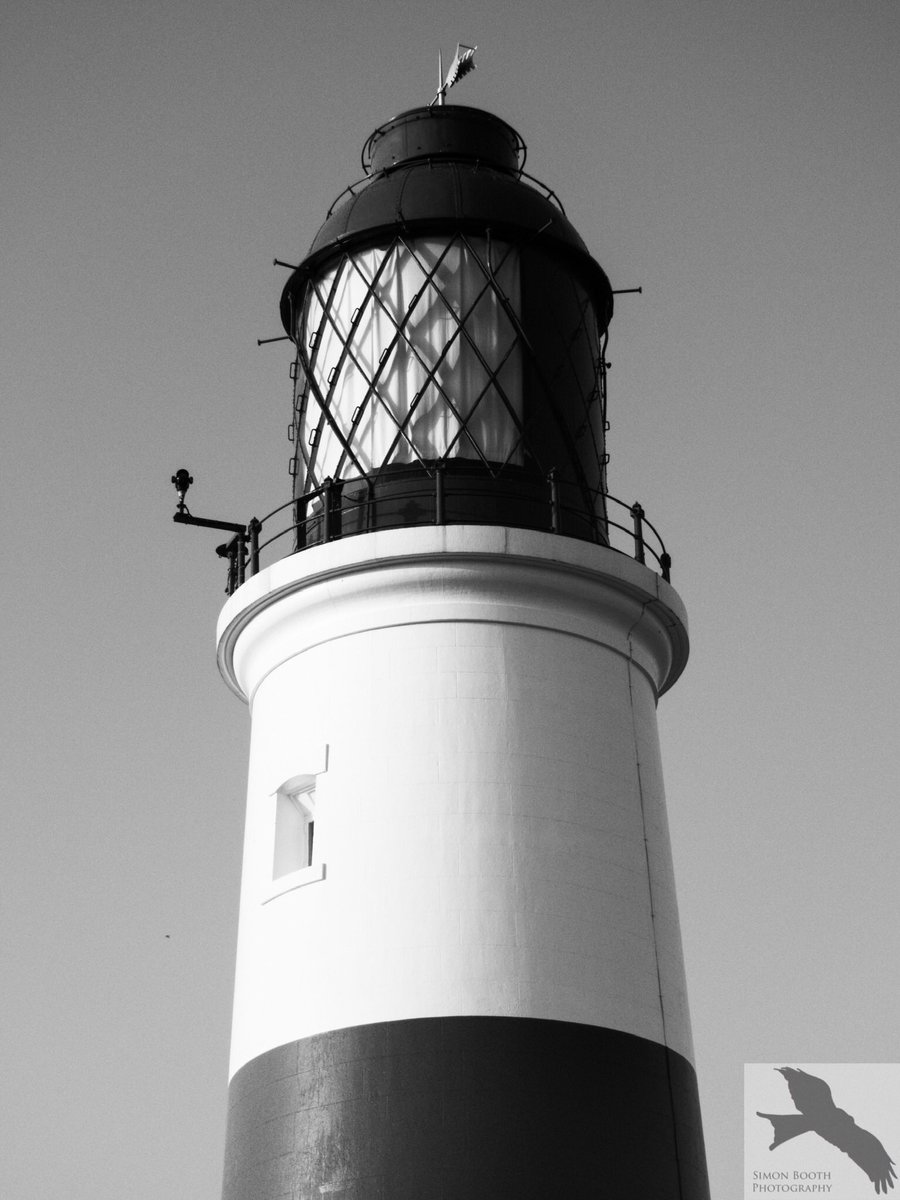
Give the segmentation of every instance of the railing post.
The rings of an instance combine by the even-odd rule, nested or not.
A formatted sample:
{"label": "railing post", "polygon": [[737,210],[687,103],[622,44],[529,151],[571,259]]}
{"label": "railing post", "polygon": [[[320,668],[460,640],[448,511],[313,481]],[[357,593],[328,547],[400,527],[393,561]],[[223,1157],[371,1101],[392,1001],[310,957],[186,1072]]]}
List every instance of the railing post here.
{"label": "railing post", "polygon": [[216,549],[217,556],[228,559],[228,567],[225,594],[231,596],[243,580],[239,577],[238,562],[238,550],[242,535],[236,534],[230,542],[219,545]]}
{"label": "railing post", "polygon": [[556,468],[554,467],[549,472],[547,477],[549,485],[551,520],[551,527],[550,531],[555,534],[559,532],[560,524],[559,499],[558,477]]}
{"label": "railing post", "polygon": [[250,562],[249,564],[251,577],[258,573],[259,569],[259,535],[261,528],[261,522],[254,517],[250,521],[248,526],[250,549]]}
{"label": "railing post", "polygon": [[641,505],[636,501],[631,507],[630,511],[633,518],[635,552],[634,556],[637,563],[645,564],[645,551],[643,533],[643,521],[644,511]]}
{"label": "railing post", "polygon": [[342,538],[343,522],[342,496],[344,485],[344,481],[334,480],[331,485],[331,495],[332,517],[330,524],[332,541]]}
{"label": "railing post", "polygon": [[445,486],[444,465],[444,461],[440,461],[435,464],[435,524],[442,527],[445,523]]}
{"label": "railing post", "polygon": [[308,528],[308,494],[305,494],[295,500],[294,505],[295,544],[298,551],[305,548],[307,544]]}
{"label": "railing post", "polygon": [[242,586],[245,581],[246,553],[246,534],[237,534],[233,542],[237,565],[237,578],[238,586]]}
{"label": "railing post", "polygon": [[228,559],[228,571],[226,587],[226,591],[229,596],[233,594],[237,587],[236,566],[236,551],[233,539],[226,547],[226,555]]}
{"label": "railing post", "polygon": [[331,540],[332,494],[332,487],[333,481],[330,476],[323,481],[322,490],[322,500],[323,522],[322,541],[327,542]]}

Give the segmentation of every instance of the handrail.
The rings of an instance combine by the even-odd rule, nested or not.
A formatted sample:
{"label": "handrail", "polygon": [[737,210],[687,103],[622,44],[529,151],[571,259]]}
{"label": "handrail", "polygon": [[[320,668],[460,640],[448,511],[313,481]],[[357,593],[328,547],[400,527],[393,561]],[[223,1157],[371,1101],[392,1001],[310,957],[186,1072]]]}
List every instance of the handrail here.
{"label": "handrail", "polygon": [[[260,520],[253,518],[246,527],[246,533],[237,533],[230,543],[219,548],[220,555],[229,559],[226,593],[230,596],[241,584],[261,570],[260,561],[263,552],[287,535],[293,535],[294,547],[288,554],[301,552],[314,545],[371,532],[378,528],[372,516],[376,500],[374,486],[386,478],[382,475],[361,475],[339,480],[326,479],[321,486],[281,504]],[[647,518],[640,503],[631,504],[598,489],[586,489],[598,511],[597,520],[611,549],[628,555],[641,564],[650,564],[666,581],[670,580],[671,558],[657,529]],[[547,489],[543,500],[538,492],[533,499],[535,513],[545,512],[545,523],[539,525],[537,516],[525,526],[557,533],[565,530],[567,517],[585,520],[585,511],[561,501],[561,485],[573,484],[551,470],[546,480]],[[418,524],[447,525],[446,514],[445,472],[438,463],[432,474],[434,485],[434,518]],[[417,476],[405,489],[399,479],[393,481],[390,503],[423,498],[423,476]],[[488,478],[468,478],[465,493],[467,499],[497,495]],[[290,508],[292,517],[263,541],[260,536],[265,525]],[[630,525],[610,517],[609,505],[626,511]],[[465,524],[494,524],[498,521],[483,521],[467,516]],[[364,488],[362,498],[353,495],[354,488]]]}
{"label": "handrail", "polygon": [[559,209],[563,216],[567,215],[562,202],[554,191],[547,185],[540,180],[521,169],[518,172],[518,177],[527,181],[543,192],[546,198],[552,202]]}
{"label": "handrail", "polygon": [[[357,196],[376,180],[413,165],[463,161],[462,160],[446,159],[438,155],[425,155],[414,160],[406,159],[383,168],[376,175],[367,175],[348,184],[333,200],[326,213],[326,220],[330,218],[346,196]],[[552,188],[524,170],[524,159],[522,166],[510,173],[543,194],[565,217],[566,213],[562,202]]]}

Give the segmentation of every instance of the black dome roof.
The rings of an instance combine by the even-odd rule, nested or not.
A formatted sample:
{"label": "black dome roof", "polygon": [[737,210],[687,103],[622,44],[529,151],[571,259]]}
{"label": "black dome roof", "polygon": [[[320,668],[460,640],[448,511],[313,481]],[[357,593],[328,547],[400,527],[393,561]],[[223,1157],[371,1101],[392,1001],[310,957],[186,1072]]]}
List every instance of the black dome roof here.
{"label": "black dome roof", "polygon": [[313,241],[308,254],[286,284],[280,305],[284,327],[291,333],[291,312],[298,312],[309,276],[350,247],[378,244],[401,232],[414,236],[461,231],[483,236],[489,228],[493,237],[541,247],[571,259],[572,269],[584,280],[607,321],[612,313],[612,294],[607,276],[589,253],[584,242],[550,194],[523,180],[524,145],[514,130],[492,114],[458,105],[409,110],[377,129],[365,143],[364,164],[373,173],[336,202]]}

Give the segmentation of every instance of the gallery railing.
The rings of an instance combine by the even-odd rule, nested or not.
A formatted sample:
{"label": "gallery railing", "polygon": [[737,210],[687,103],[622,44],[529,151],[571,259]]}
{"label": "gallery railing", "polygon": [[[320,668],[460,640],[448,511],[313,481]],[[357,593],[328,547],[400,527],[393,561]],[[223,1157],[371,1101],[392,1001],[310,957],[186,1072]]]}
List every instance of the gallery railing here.
{"label": "gallery railing", "polygon": [[[187,510],[181,490],[175,521],[234,531],[234,536],[216,550],[228,562],[226,592],[230,595],[265,565],[316,545],[384,528],[452,524],[505,524],[567,535],[575,528],[588,528],[584,507],[565,503],[566,485],[552,470],[540,490],[525,499],[531,510],[522,519],[478,518],[478,498],[492,497],[492,480],[486,478],[480,488],[470,478],[465,485],[465,501],[474,501],[475,508],[461,516],[459,493],[448,495],[445,471],[438,469],[429,476],[429,493],[424,495],[421,475],[404,485],[403,479],[394,480],[386,497],[379,476],[326,480],[320,487],[286,502],[261,519],[253,518],[246,526],[195,518]],[[596,514],[590,517],[591,533],[574,533],[578,537],[605,545],[657,571],[666,581],[670,581],[671,559],[658,532],[639,503],[629,504],[607,493],[590,492]],[[391,510],[386,521],[384,514],[386,505]]]}

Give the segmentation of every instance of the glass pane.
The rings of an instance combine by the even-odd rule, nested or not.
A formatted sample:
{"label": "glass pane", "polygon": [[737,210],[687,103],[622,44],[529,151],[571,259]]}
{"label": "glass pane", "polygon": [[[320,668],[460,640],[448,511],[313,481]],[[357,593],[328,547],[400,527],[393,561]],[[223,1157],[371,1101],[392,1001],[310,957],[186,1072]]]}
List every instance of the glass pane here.
{"label": "glass pane", "polygon": [[325,477],[374,472],[384,465],[455,456],[498,463],[517,460],[522,417],[522,362],[511,311],[517,317],[521,306],[518,252],[502,242],[488,245],[486,239],[412,239],[353,253],[319,278],[311,289],[299,331],[311,359],[305,395],[297,402],[302,414],[298,447],[312,475],[305,487],[315,486]]}

